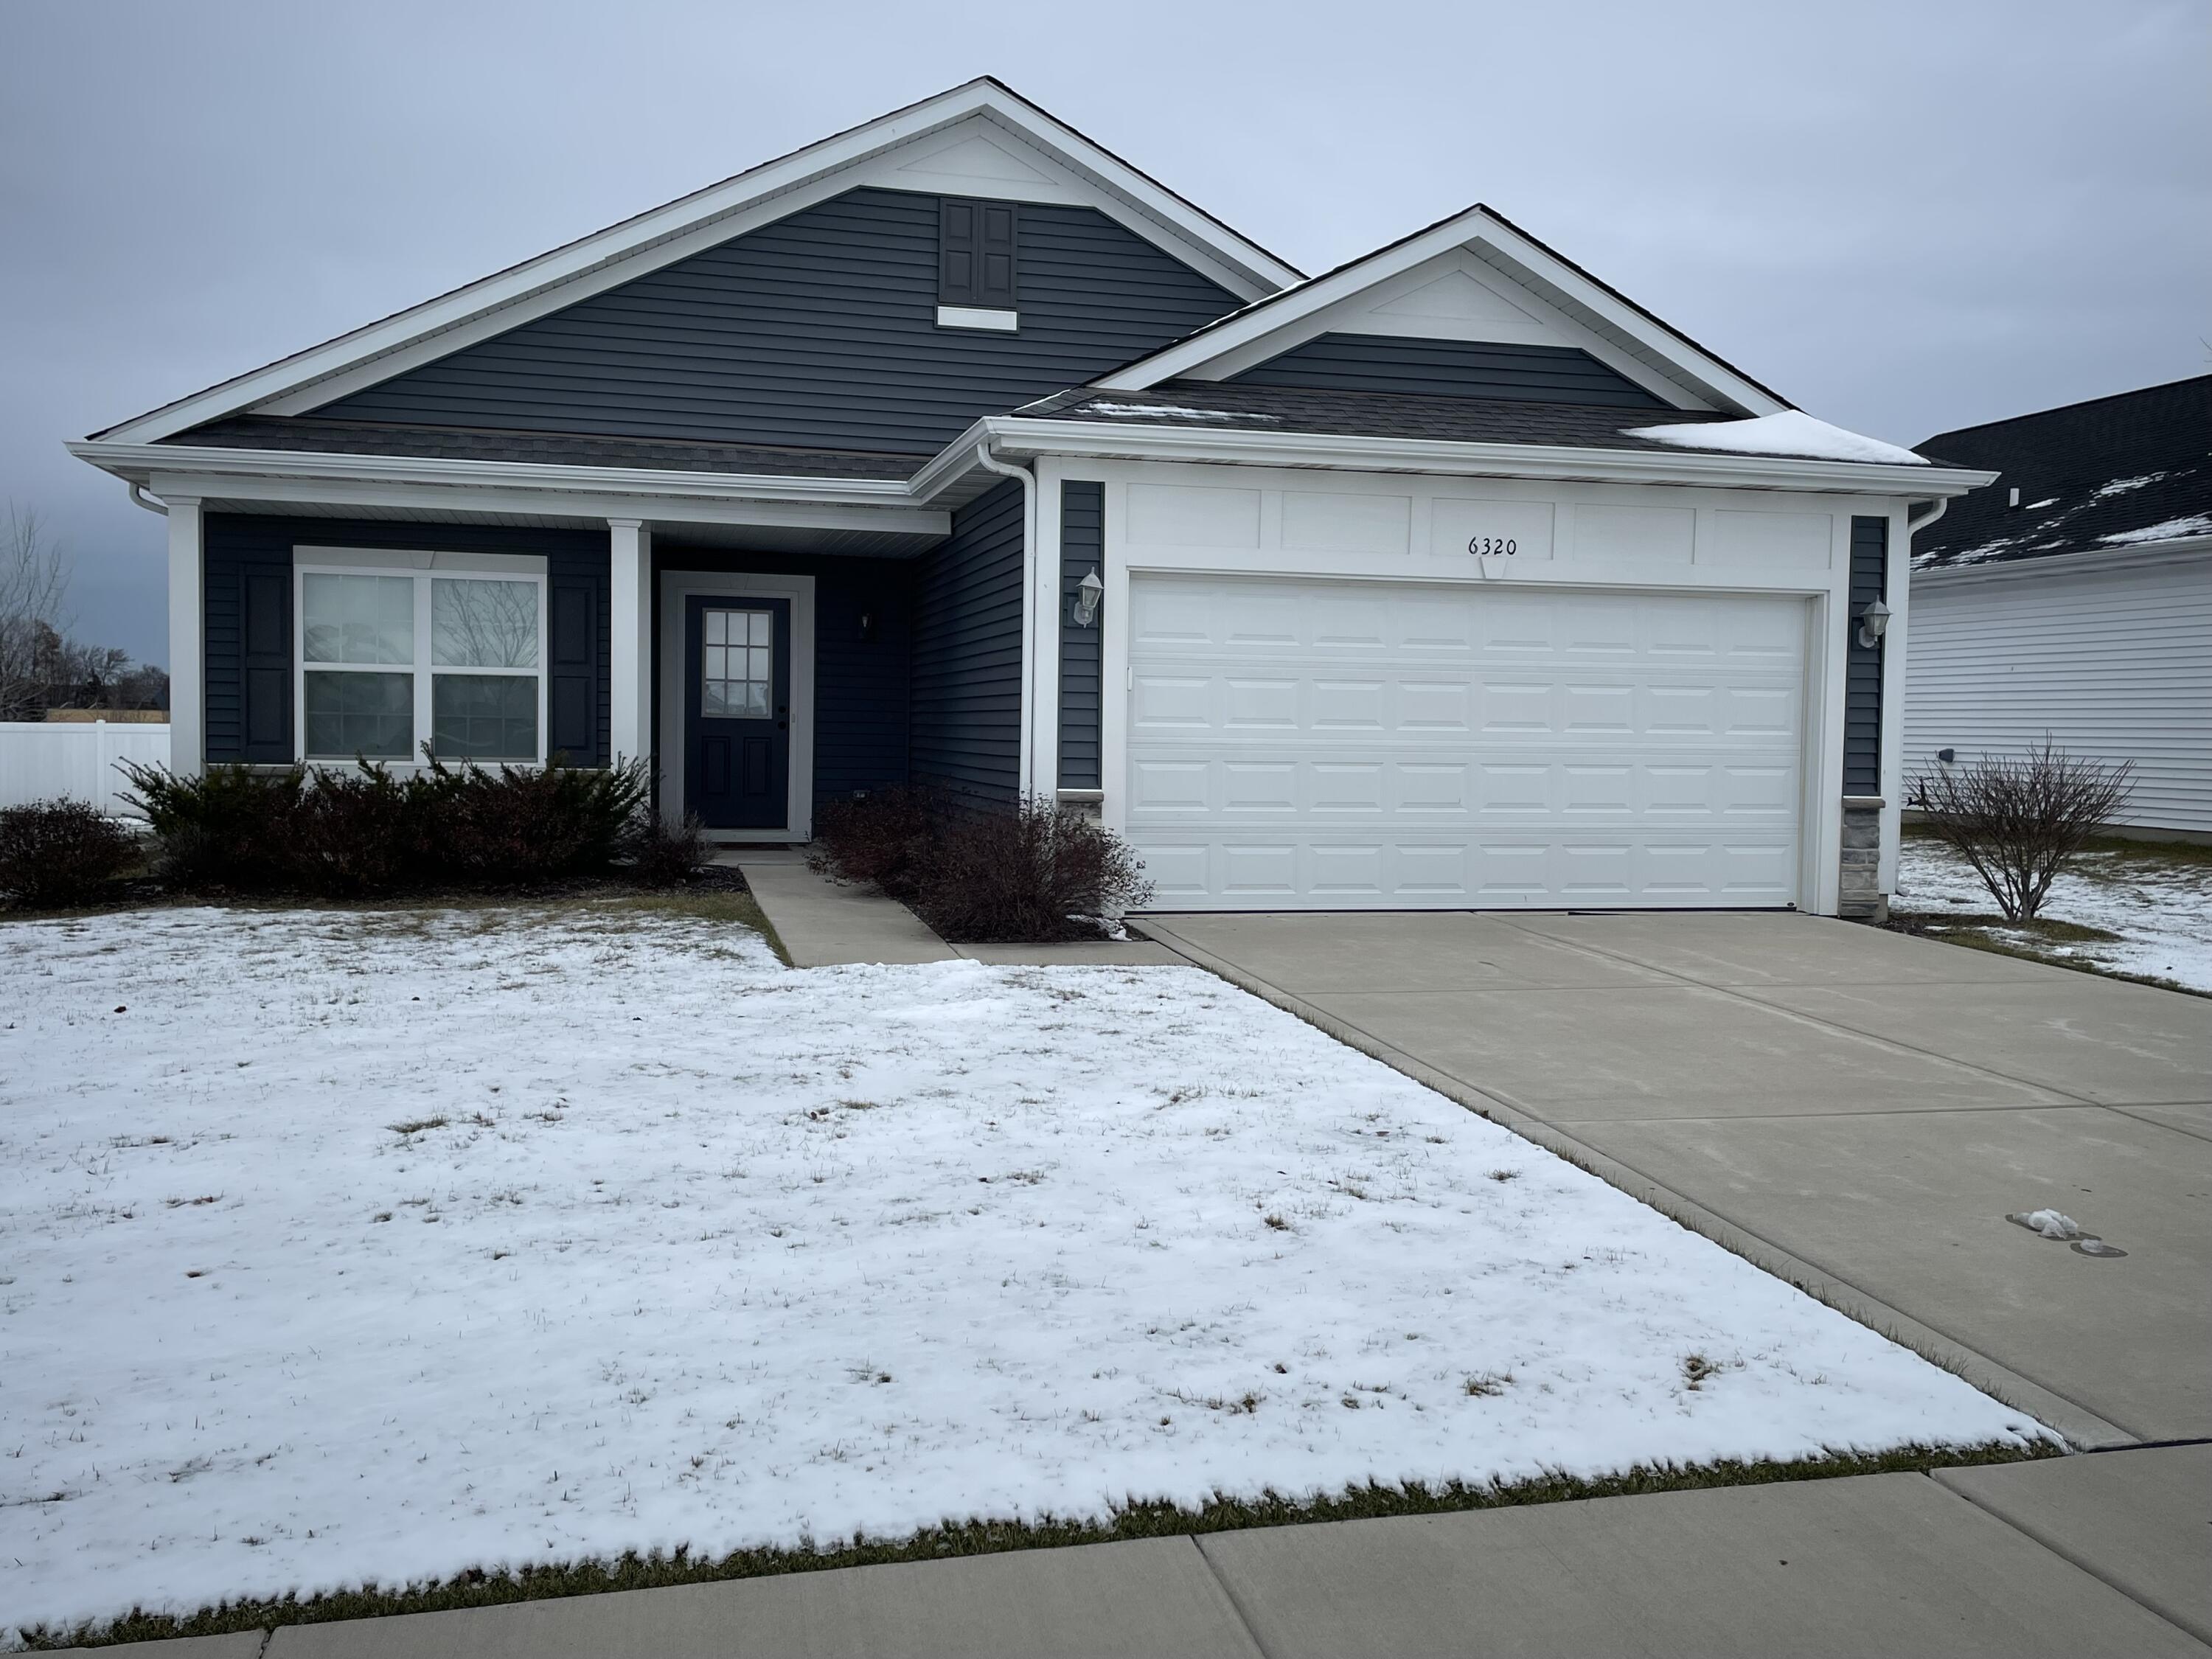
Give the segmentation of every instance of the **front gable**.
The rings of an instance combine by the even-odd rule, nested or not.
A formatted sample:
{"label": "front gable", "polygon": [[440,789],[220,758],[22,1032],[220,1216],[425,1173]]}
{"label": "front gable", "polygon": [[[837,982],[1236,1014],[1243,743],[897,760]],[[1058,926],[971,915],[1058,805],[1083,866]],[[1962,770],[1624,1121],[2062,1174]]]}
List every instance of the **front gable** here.
{"label": "front gable", "polygon": [[[1238,297],[1091,204],[1061,199],[1000,202],[1012,222],[1014,330],[940,326],[945,204],[971,199],[871,185],[851,191],[341,398],[298,411],[332,419],[928,455],[975,420],[1086,380],[1236,309]],[[974,137],[913,163],[915,180],[964,184],[972,197],[1007,180],[944,171],[949,161],[974,170],[1015,158]]]}

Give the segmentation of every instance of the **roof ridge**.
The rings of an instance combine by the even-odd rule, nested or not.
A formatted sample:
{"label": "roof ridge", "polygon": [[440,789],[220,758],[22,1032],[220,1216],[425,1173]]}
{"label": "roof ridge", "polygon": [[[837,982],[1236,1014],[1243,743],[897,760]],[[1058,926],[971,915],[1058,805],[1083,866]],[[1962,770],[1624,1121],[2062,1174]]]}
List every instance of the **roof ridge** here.
{"label": "roof ridge", "polygon": [[2092,406],[2099,404],[2114,402],[2186,386],[2197,381],[2212,381],[2212,373],[2179,377],[2175,380],[2057,404],[1941,431],[1923,442],[1933,442],[1946,438]]}

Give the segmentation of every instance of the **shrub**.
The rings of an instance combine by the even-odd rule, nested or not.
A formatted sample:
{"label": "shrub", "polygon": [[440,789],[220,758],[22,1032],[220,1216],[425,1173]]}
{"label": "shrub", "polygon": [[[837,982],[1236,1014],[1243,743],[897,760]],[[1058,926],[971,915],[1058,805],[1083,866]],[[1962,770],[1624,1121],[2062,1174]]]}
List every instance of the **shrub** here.
{"label": "shrub", "polygon": [[696,814],[689,814],[674,824],[653,812],[644,811],[636,816],[627,839],[625,851],[632,879],[649,887],[671,887],[690,880],[710,864],[714,849],[706,836],[704,825]]}
{"label": "shrub", "polygon": [[52,799],[0,810],[0,894],[22,908],[52,908],[82,903],[96,897],[105,884],[127,869],[137,854],[132,834],[85,801]]}
{"label": "shrub", "polygon": [[906,785],[873,790],[866,795],[824,803],[815,814],[815,848],[808,860],[816,872],[878,889],[887,896],[908,902],[917,898],[923,869],[929,860],[937,813],[927,791]]}
{"label": "shrub", "polygon": [[2009,921],[2033,921],[2057,873],[2124,807],[2131,792],[2132,763],[2105,763],[2069,756],[2046,738],[2043,746],[2016,758],[1986,756],[1961,766],[1924,772],[1911,781],[1907,799],[1922,811],[1927,827],[1969,860]]}
{"label": "shrub", "polygon": [[641,762],[611,770],[586,770],[555,763],[541,769],[449,767],[433,760],[404,777],[364,761],[353,771],[295,767],[271,773],[216,765],[196,778],[143,765],[128,768],[135,793],[160,840],[163,878],[184,889],[355,896],[448,887],[508,888],[605,872],[632,850],[635,823],[649,809],[651,775]]}
{"label": "shrub", "polygon": [[1103,823],[1074,807],[1034,797],[1007,809],[939,820],[921,878],[915,906],[922,919],[946,939],[965,942],[1039,942],[1098,938],[1127,909],[1149,899],[1152,889],[1131,848]]}

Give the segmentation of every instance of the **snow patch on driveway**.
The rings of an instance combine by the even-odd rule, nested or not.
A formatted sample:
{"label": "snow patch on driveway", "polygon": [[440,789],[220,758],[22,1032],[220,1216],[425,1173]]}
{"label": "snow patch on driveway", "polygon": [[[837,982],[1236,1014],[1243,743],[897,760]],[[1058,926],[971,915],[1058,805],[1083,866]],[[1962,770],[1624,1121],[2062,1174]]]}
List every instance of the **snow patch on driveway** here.
{"label": "snow patch on driveway", "polygon": [[0,1607],[21,1625],[453,1575],[470,1566],[904,1533],[948,1517],[1102,1514],[1121,1500],[1611,1472],[1633,1464],[2041,1437],[2028,1419],[1544,1152],[1197,969],[915,967],[787,970],[743,930],[624,912],[265,913],[201,908],[0,927]]}

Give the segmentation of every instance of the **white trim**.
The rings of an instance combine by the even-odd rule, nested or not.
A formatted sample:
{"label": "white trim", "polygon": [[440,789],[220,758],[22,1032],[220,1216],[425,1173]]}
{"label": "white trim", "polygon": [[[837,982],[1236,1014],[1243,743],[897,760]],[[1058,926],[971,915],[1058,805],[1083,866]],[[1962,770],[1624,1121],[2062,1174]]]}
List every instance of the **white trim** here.
{"label": "white trim", "polygon": [[1637,356],[1726,408],[1756,416],[1780,412],[1790,405],[1611,293],[1478,204],[1431,228],[1267,301],[1091,383],[1104,389],[1140,392],[1167,380],[1204,376],[1206,368],[1254,340],[1287,335],[1328,307],[1463,246],[1555,307],[1582,313],[1595,331],[1613,337]]}
{"label": "white trim", "polygon": [[[1242,298],[1254,299],[1303,279],[1298,273],[1005,88],[980,79],[850,130],[307,350],[124,422],[101,435],[119,441],[151,441],[248,408],[289,414],[321,404],[782,216],[860,183],[854,170],[884,153],[978,116],[1042,151],[1098,191],[1098,207],[1206,271]],[[1006,193],[979,180],[977,194]]]}
{"label": "white trim", "polygon": [[636,519],[610,519],[610,762],[617,766],[653,755],[652,711],[652,532]]}
{"label": "white trim", "polygon": [[936,307],[935,322],[939,328],[1006,331],[1018,331],[1019,325],[1018,313],[1015,310],[940,304]]}
{"label": "white trim", "polygon": [[1057,460],[1042,459],[1036,465],[1037,506],[1036,522],[1037,590],[1033,604],[1032,647],[1035,660],[1033,682],[1039,690],[1024,718],[1029,727],[1033,793],[1054,794],[1059,784],[1059,720],[1060,697],[1061,485],[1063,474]]}
{"label": "white trim", "polygon": [[199,775],[204,766],[205,738],[204,567],[203,503],[193,495],[176,494],[163,496],[167,509],[168,642],[170,700],[171,768],[183,775]]}
{"label": "white trim", "polygon": [[[434,730],[434,682],[441,667],[434,661],[432,584],[436,574],[470,575],[531,583],[536,592],[537,663],[527,669],[442,665],[447,673],[532,679],[536,685],[536,749],[531,757],[484,757],[490,764],[544,765],[548,744],[550,619],[547,562],[543,556],[389,549],[365,550],[295,544],[292,550],[292,608],[291,676],[294,720],[293,756],[305,764],[343,767],[356,757],[310,755],[306,740],[306,680],[310,672],[398,672],[400,664],[309,664],[305,656],[304,582],[310,574],[374,574],[402,576],[411,581],[414,657],[404,667],[411,680],[410,749],[404,757],[373,757],[389,769],[404,773],[421,769],[420,754]],[[440,756],[465,763],[471,757]]]}
{"label": "white trim", "polygon": [[[1682,451],[1678,453],[1148,425],[1135,422],[1047,419],[1015,416],[989,416],[969,429],[1003,453],[1356,471],[1805,490],[1923,498],[1956,496],[1992,481],[1997,474],[1977,471]],[[927,482],[940,489],[958,475],[948,451],[915,477],[918,492]]]}
{"label": "white trim", "polygon": [[816,696],[816,582],[812,575],[664,569],[659,577],[659,810],[665,819],[680,819],[685,803],[684,710],[687,693],[684,631],[685,603],[690,597],[782,598],[791,601],[790,727],[788,795],[786,825],[778,829],[709,831],[710,840],[728,844],[804,842],[811,839]]}

